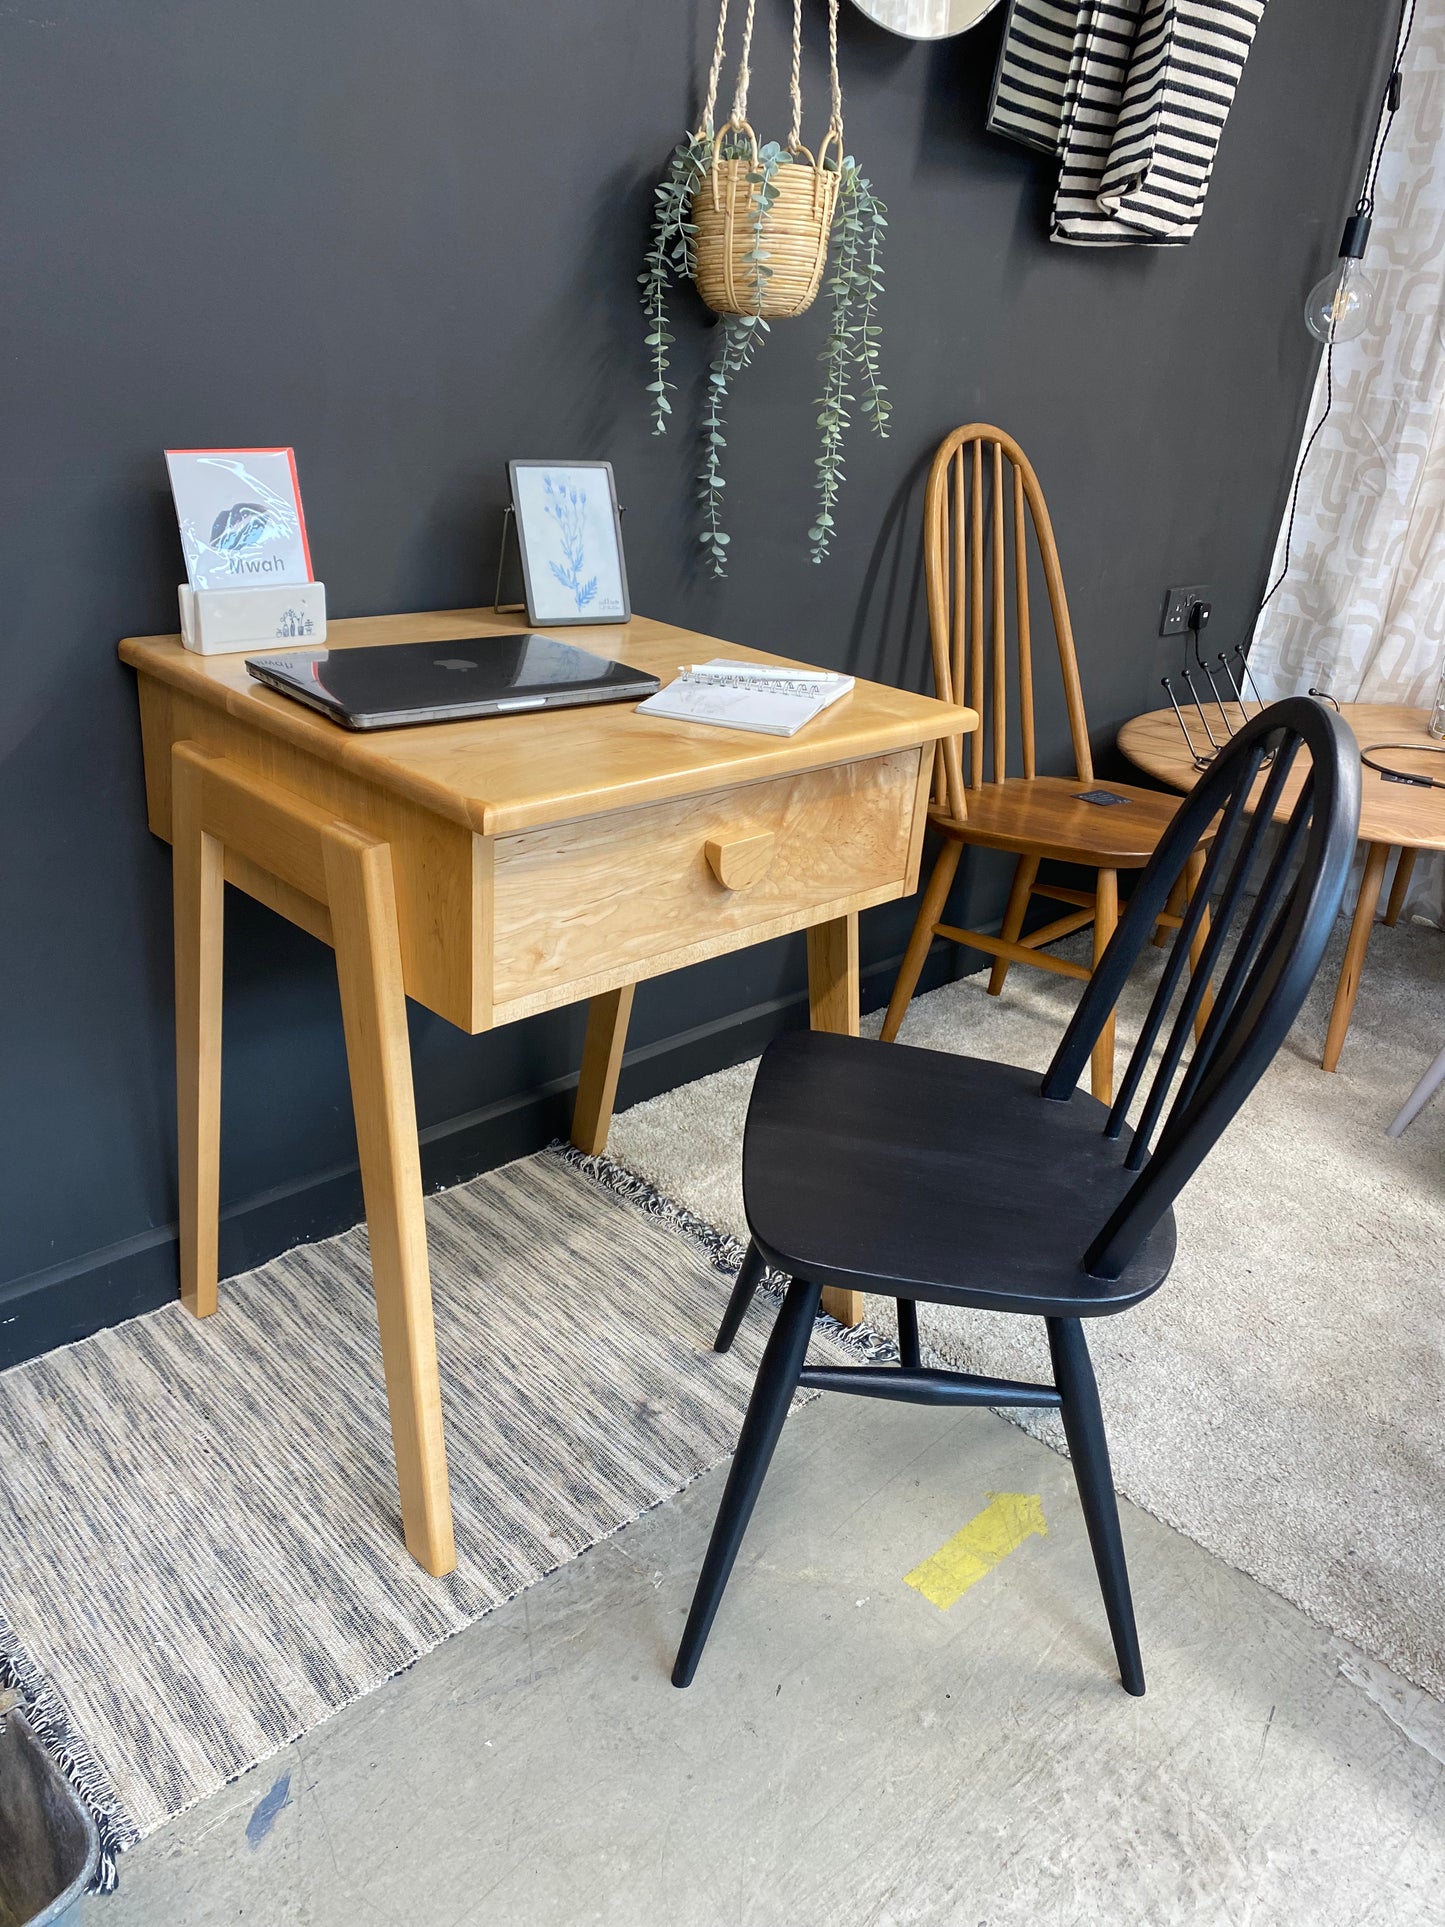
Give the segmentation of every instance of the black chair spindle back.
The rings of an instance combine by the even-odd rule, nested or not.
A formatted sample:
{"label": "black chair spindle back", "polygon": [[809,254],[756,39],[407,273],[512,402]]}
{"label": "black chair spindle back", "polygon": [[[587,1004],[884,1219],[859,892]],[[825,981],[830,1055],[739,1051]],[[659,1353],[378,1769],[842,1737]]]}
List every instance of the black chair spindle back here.
{"label": "black chair spindle back", "polygon": [[[1361,780],[1357,745],[1341,716],[1309,697],[1277,702],[1237,731],[1184,802],[1132,895],[1127,912],[1094,972],[1043,1082],[1045,1099],[1067,1101],[1185,864],[1212,823],[1214,840],[1105,1126],[1105,1135],[1117,1138],[1142,1087],[1193,945],[1199,952],[1149,1084],[1124,1163],[1139,1175],[1083,1256],[1083,1269],[1101,1279],[1116,1279],[1217,1140],[1282,1043],[1307,995],[1338,912],[1357,839]],[[1270,838],[1302,749],[1309,759],[1297,799]],[[1188,1064],[1184,1056],[1208,990],[1223,971]]]}

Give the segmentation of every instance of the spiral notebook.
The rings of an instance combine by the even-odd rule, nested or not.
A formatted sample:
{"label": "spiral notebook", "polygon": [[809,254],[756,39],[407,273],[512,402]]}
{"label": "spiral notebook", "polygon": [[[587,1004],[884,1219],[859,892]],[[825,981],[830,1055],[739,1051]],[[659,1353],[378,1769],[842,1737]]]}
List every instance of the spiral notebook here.
{"label": "spiral notebook", "polygon": [[686,667],[672,684],[638,705],[638,714],[789,737],[854,688],[854,677],[830,672],[798,669],[726,659]]}

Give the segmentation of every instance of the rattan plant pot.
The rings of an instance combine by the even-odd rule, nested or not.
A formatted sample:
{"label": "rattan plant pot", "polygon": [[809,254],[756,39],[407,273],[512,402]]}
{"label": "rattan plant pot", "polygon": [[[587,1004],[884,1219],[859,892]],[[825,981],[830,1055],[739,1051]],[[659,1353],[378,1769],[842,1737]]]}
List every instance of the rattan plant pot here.
{"label": "rattan plant pot", "polygon": [[[690,213],[695,286],[704,301],[716,314],[759,315],[769,320],[793,317],[805,312],[817,295],[826,264],[839,184],[838,168],[827,164],[828,151],[835,138],[830,131],[816,159],[801,146],[771,177],[776,197],[759,221],[760,172],[756,137],[747,123],[729,124],[718,134],[712,163],[692,199]],[[750,152],[738,158],[720,158],[727,135],[747,142]],[[760,241],[767,270],[761,292],[754,254]]]}

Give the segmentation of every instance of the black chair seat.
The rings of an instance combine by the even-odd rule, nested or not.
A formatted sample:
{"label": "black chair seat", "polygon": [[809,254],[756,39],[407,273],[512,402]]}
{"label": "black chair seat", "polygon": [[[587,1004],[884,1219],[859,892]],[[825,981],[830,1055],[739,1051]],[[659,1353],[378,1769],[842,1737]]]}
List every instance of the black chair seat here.
{"label": "black chair seat", "polygon": [[1122,1164],[1129,1132],[1111,1142],[1102,1135],[1108,1108],[1079,1090],[1068,1103],[1044,1100],[1039,1073],[968,1057],[817,1032],[798,1032],[777,1039],[762,1058],[751,1102],[744,1145],[743,1186],[750,1230],[762,1256],[776,1269],[826,1286],[1035,1315],[1077,1317],[1122,1311],[1152,1293],[1166,1278],[1176,1250],[1173,1214],[1167,1210],[1117,1280],[1092,1279],[1079,1259],[1135,1178]]}

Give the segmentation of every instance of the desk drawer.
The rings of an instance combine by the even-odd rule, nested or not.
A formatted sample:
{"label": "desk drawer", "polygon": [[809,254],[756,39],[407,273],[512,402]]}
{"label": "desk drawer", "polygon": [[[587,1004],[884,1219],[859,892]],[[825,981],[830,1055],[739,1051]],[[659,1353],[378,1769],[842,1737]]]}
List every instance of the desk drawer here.
{"label": "desk drawer", "polygon": [[919,784],[920,751],[915,749],[671,802],[592,817],[495,839],[493,882],[493,996],[496,1007],[524,999],[557,1002],[557,988],[607,977],[626,982],[707,955],[817,920],[813,912],[885,900],[910,888],[911,834]]}

